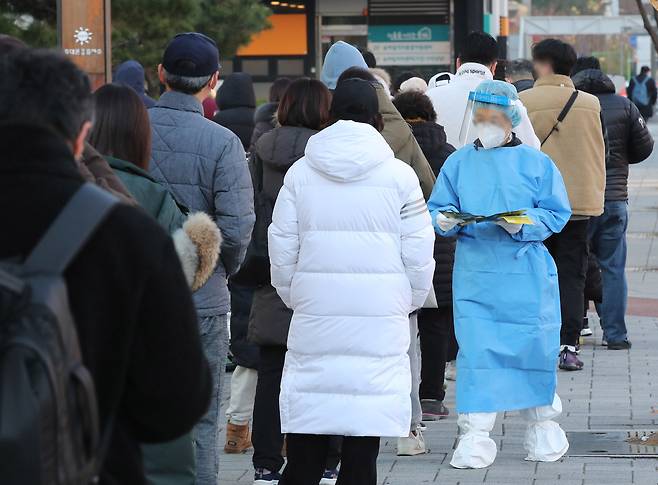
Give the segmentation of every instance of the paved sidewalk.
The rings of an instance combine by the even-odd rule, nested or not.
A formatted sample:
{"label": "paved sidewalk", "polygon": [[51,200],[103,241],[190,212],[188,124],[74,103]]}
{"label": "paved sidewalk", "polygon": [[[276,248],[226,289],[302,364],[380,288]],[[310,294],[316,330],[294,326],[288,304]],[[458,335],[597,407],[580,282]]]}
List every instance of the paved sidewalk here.
{"label": "paved sidewalk", "polygon": [[[581,354],[586,366],[584,371],[569,373],[560,371],[558,392],[563,401],[564,413],[558,420],[566,431],[606,430],[611,431],[658,431],[658,149],[649,160],[631,168],[631,185],[628,271],[630,300],[628,323],[633,347],[631,351],[610,351],[600,346],[601,334],[596,317],[590,314],[594,336],[585,339]],[[555,463],[533,463],[524,461],[525,454],[522,445],[524,426],[516,412],[500,415],[492,436],[499,446],[499,453],[495,464],[484,470],[454,470],[448,464],[457,436],[456,416],[452,416],[444,421],[429,424],[425,437],[431,453],[415,457],[396,457],[394,440],[383,440],[379,461],[379,484],[411,485],[425,483],[439,483],[443,485],[471,485],[484,483],[491,485],[606,485],[658,485],[658,459],[642,458],[627,459],[566,457]],[[220,484],[252,484],[251,453],[239,456],[225,455],[220,456]],[[450,382],[445,404],[454,410],[454,384]],[[652,133],[658,138],[658,124],[651,124]]]}

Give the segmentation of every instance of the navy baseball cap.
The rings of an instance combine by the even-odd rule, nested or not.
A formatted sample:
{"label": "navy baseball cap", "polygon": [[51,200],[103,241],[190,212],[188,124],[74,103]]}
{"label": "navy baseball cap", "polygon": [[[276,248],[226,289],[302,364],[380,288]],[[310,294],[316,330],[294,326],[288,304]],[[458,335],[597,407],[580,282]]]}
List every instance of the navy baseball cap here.
{"label": "navy baseball cap", "polygon": [[180,76],[193,77],[209,76],[215,72],[220,68],[219,57],[219,52],[216,43],[208,37],[200,33],[193,32],[177,34],[169,43],[166,48],[163,57],[162,64],[164,68],[168,73]]}

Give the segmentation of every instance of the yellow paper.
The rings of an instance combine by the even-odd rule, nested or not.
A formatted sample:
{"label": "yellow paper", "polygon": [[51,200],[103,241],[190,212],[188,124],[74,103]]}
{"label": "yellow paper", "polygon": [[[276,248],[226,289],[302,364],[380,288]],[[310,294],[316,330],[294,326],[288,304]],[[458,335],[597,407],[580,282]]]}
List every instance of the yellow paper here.
{"label": "yellow paper", "polygon": [[519,216],[503,216],[501,219],[508,223],[512,224],[521,225],[527,224],[528,225],[532,225],[534,224],[532,220],[529,216],[523,215]]}

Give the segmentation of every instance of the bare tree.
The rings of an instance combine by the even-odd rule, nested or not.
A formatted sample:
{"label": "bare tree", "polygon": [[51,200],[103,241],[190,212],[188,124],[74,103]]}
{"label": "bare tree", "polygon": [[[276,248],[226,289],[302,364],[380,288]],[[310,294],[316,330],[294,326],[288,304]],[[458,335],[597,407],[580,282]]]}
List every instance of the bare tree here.
{"label": "bare tree", "polygon": [[649,15],[645,6],[642,0],[635,0],[643,20],[643,24],[645,29],[651,38],[655,49],[658,51],[658,27],[655,26],[658,25],[658,12],[655,7],[658,3],[654,0],[652,0],[652,5],[654,5],[653,12],[654,21],[657,23],[655,25],[651,23]]}

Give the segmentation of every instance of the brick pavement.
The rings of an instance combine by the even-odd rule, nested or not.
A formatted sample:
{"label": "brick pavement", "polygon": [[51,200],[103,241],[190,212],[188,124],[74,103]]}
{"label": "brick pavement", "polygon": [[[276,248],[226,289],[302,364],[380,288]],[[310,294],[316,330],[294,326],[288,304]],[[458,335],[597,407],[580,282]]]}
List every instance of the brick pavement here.
{"label": "brick pavement", "polygon": [[[628,275],[630,300],[628,321],[633,347],[632,351],[610,351],[600,346],[601,334],[596,317],[590,318],[595,336],[585,339],[581,354],[586,366],[584,371],[571,373],[559,372],[559,391],[565,412],[558,420],[566,431],[612,430],[658,430],[658,149],[650,160],[631,168]],[[383,440],[379,461],[379,482],[383,485],[412,485],[426,483],[439,483],[443,485],[551,485],[557,483],[561,485],[658,485],[658,459],[580,458],[567,456],[555,463],[525,463],[522,443],[524,426],[516,412],[500,415],[492,436],[499,446],[499,454],[494,465],[484,470],[454,470],[447,464],[457,436],[456,419],[454,415],[443,421],[429,425],[425,437],[431,453],[415,457],[396,457],[394,439]],[[220,485],[252,484],[251,453],[239,456],[221,455],[220,460]],[[454,409],[454,385],[450,383],[446,400],[448,406]],[[654,136],[658,136],[658,124],[650,124]]]}

